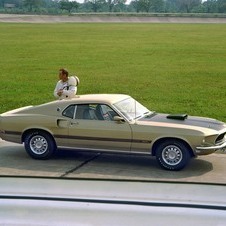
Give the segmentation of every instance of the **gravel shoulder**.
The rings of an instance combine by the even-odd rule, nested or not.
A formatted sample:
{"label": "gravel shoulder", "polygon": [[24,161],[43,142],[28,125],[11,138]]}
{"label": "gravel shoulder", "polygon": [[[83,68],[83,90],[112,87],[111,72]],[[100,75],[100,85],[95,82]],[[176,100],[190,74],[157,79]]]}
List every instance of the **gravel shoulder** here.
{"label": "gravel shoulder", "polygon": [[197,18],[191,17],[193,18],[187,17],[146,17],[138,16],[140,17],[128,16],[108,16],[92,15],[88,16],[84,15],[62,16],[39,15],[31,15],[11,14],[0,14],[0,22],[11,23],[226,23],[226,18]]}

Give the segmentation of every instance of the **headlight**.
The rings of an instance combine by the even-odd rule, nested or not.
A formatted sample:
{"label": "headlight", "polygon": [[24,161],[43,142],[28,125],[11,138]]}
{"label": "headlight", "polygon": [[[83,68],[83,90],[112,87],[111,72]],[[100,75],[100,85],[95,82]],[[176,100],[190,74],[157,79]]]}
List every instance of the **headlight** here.
{"label": "headlight", "polygon": [[219,144],[223,142],[224,140],[225,142],[225,135],[226,133],[221,133],[223,134],[220,134],[217,138],[215,142],[217,143],[215,144]]}

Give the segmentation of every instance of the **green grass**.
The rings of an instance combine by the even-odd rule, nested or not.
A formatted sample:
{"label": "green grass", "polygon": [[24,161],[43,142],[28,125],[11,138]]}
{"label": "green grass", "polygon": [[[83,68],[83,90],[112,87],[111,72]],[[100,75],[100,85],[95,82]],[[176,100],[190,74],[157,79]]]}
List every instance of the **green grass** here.
{"label": "green grass", "polygon": [[158,112],[181,113],[211,117],[226,121],[226,112],[225,108],[226,92],[226,29],[225,24],[103,24],[72,23],[62,24],[14,24],[0,23],[0,33],[1,49],[0,53],[1,85],[0,94],[1,100],[0,113],[8,110],[27,105],[33,105],[43,103],[54,99],[52,93],[58,78],[58,69],[62,67],[68,68],[70,72],[78,75],[80,79],[79,94],[92,93],[126,93],[134,97],[150,109]]}

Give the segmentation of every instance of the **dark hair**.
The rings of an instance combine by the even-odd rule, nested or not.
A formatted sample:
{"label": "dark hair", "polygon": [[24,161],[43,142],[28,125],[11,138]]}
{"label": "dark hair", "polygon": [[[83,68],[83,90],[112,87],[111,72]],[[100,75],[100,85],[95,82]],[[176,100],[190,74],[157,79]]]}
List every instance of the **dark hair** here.
{"label": "dark hair", "polygon": [[65,75],[68,76],[69,74],[68,70],[67,69],[61,68],[60,70],[59,68],[59,72],[60,72]]}

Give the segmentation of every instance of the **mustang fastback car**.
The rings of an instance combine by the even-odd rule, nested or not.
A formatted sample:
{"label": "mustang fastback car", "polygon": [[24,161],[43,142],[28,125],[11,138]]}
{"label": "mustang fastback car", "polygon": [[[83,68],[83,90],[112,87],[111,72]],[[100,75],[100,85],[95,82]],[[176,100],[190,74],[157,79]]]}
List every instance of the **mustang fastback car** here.
{"label": "mustang fastback car", "polygon": [[173,170],[179,170],[185,167],[191,158],[200,155],[205,155],[210,154],[218,150],[223,150],[226,146],[226,124],[217,120],[208,118],[189,116],[185,114],[177,115],[164,114],[153,112],[149,110],[130,96],[119,94],[91,94],[87,95],[81,95],[71,99],[59,100],[36,106],[29,106],[6,112],[0,115],[0,137],[4,140],[17,143],[23,143],[27,152],[32,158],[39,159],[47,159],[51,157],[59,147],[64,147],[81,150],[103,152],[136,154],[156,156],[157,161],[164,169]]}

